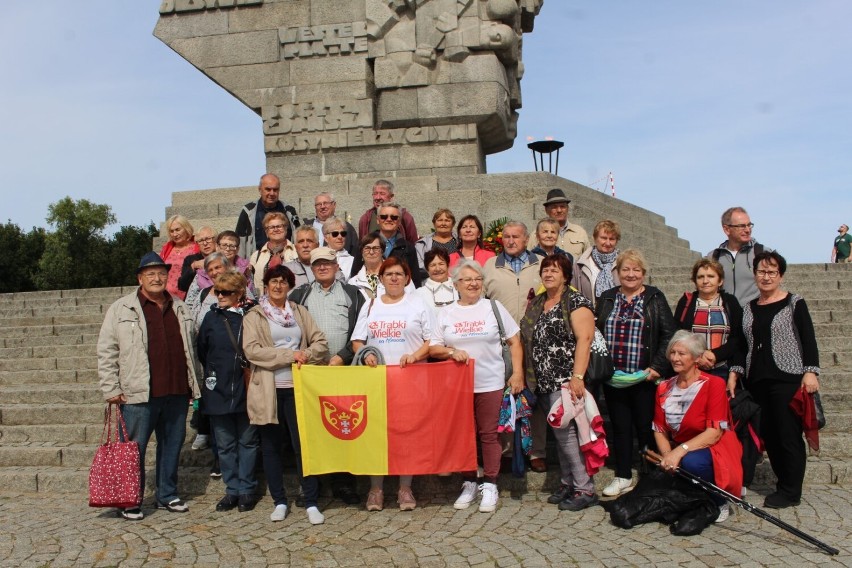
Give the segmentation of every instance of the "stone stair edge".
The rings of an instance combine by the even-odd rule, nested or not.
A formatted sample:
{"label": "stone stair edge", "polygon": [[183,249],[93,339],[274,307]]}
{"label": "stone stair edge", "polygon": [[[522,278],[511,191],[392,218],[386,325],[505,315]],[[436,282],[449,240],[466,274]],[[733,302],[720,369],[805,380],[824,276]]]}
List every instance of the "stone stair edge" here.
{"label": "stone stair edge", "polygon": [[[0,485],[7,487],[13,486],[23,491],[87,495],[89,467],[35,466],[0,467]],[[544,497],[558,485],[558,477],[550,473],[540,473],[528,472],[524,479],[517,479],[508,474],[499,474],[498,486],[503,496],[526,494]],[[182,466],[179,470],[179,492],[186,496],[224,493],[224,486],[220,481],[209,478],[209,467],[194,467]],[[848,464],[842,461],[810,457],[808,463],[805,484],[845,484],[848,480]],[[441,478],[431,475],[415,476],[414,489],[419,498],[426,502],[433,498],[449,497],[450,503],[458,491],[459,476],[456,474],[448,478]],[[758,466],[752,487],[767,487],[773,482],[771,470],[767,462]],[[284,480],[288,491],[297,491],[297,478],[294,470],[285,470]],[[606,467],[596,475],[596,485],[603,487],[612,478],[613,472]],[[146,503],[152,494],[153,472],[149,466],[147,480]],[[364,496],[370,482],[365,477],[359,475],[359,493]],[[265,502],[269,501],[265,489],[265,481],[261,473],[257,495],[263,495]],[[326,498],[329,494],[329,490],[326,486],[321,494]]]}

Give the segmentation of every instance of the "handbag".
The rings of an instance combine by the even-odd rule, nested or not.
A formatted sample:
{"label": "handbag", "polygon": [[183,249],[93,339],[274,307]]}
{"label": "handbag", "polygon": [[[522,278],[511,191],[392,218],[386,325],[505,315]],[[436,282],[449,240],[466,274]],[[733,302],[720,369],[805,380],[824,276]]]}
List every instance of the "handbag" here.
{"label": "handbag", "polygon": [[[118,404],[109,404],[105,410],[105,422],[100,445],[95,454],[89,474],[89,507],[106,507],[129,508],[137,507],[141,503],[140,456],[137,442],[129,440],[125,422]],[[114,420],[112,412],[114,406],[116,410]],[[115,422],[115,430],[113,433],[113,422]],[[119,437],[119,426],[122,430]]]}
{"label": "handbag", "polygon": [[[590,357],[587,369],[583,379],[587,386],[596,385],[603,381],[611,379],[615,371],[611,355],[607,346],[605,338],[599,329],[595,326],[594,335],[590,347]],[[569,334],[574,334],[571,326],[570,319],[566,317],[565,322]]]}
{"label": "handbag", "polygon": [[497,307],[494,299],[490,299],[491,306],[498,325],[500,340],[502,357],[504,362],[505,372],[505,376],[504,378],[507,382],[514,372],[511,354],[501,316]]}
{"label": "handbag", "polygon": [[604,337],[600,330],[596,327],[593,339],[590,348],[590,357],[589,362],[585,376],[585,381],[587,385],[595,385],[607,380],[611,379],[615,371],[613,361]]}
{"label": "handbag", "polygon": [[814,392],[812,395],[815,407],[815,411],[818,429],[823,429],[826,424],[826,419],[823,407],[821,400],[820,392]]}

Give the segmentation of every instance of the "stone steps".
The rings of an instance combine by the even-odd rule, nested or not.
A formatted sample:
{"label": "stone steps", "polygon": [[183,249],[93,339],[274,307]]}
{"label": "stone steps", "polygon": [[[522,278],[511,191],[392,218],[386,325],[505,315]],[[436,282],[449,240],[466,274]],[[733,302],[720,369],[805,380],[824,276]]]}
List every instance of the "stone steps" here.
{"label": "stone steps", "polygon": [[[0,467],[0,485],[25,492],[47,492],[60,495],[74,494],[79,497],[87,494],[89,467],[95,450],[90,447],[89,462],[80,466],[26,466]],[[499,475],[498,484],[502,496],[519,498],[523,495],[549,494],[559,485],[559,477],[553,464],[546,473],[528,472],[522,480],[506,474]],[[224,493],[224,486],[220,480],[209,478],[209,465],[180,467],[178,481],[178,492],[183,496]],[[847,462],[812,456],[808,459],[806,484],[835,484],[849,482]],[[443,478],[432,475],[414,476],[413,489],[419,500],[428,501],[431,497],[456,496],[462,479],[458,475]],[[753,486],[768,486],[775,483],[768,461],[757,466]],[[294,469],[290,468],[285,473],[284,480],[288,495],[294,495],[299,491]],[[603,489],[610,481],[613,475],[611,470],[604,468],[595,476],[596,486]],[[146,477],[146,497],[153,495],[154,470],[149,465]],[[369,478],[361,475],[358,479],[358,490],[363,499],[369,487]],[[386,495],[393,495],[396,490],[397,477],[389,477],[385,489]],[[268,502],[263,474],[259,473],[258,495],[263,495]],[[326,486],[322,492],[326,497],[331,493]]]}
{"label": "stone steps", "polygon": [[97,384],[97,373],[96,369],[91,369],[87,370],[58,370],[36,371],[31,370],[25,371],[12,371],[0,372],[0,386],[36,384],[46,385],[56,383],[87,383],[93,385]]}

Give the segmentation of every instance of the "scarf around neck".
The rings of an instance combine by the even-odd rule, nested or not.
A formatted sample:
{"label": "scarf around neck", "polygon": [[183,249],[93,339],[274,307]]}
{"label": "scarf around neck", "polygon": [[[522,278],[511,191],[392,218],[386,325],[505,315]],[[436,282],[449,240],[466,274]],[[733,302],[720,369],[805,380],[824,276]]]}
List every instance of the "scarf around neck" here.
{"label": "scarf around neck", "polygon": [[285,305],[285,308],[280,308],[272,304],[269,298],[265,293],[260,299],[259,304],[268,319],[283,327],[292,327],[296,325],[296,322],[292,310],[289,305]]}
{"label": "scarf around neck", "polygon": [[613,265],[619,253],[617,249],[610,253],[602,253],[595,247],[592,248],[591,256],[596,265],[601,269],[595,283],[595,296],[598,297],[605,291],[615,286],[612,274]]}

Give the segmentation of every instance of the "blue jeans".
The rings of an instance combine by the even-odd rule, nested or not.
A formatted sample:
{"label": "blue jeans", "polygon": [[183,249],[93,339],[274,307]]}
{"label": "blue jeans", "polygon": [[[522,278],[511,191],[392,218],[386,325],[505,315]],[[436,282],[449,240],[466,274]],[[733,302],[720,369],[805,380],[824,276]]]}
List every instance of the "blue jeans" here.
{"label": "blue jeans", "polygon": [[180,451],[186,436],[186,422],[190,399],[185,395],[170,395],[162,397],[151,397],[147,403],[131,404],[122,405],[122,411],[126,424],[130,440],[136,441],[139,447],[141,473],[140,477],[142,491],[139,495],[144,495],[145,483],[145,461],[146,449],[152,433],[156,434],[157,439],[155,473],[155,483],[156,487],[155,498],[161,503],[167,503],[177,498],[177,474]]}
{"label": "blue jeans", "polygon": [[254,473],[259,444],[259,437],[256,427],[252,426],[246,412],[221,415],[209,415],[212,432],[218,444],[218,455],[220,467],[226,488],[226,494],[232,496],[253,495],[258,482]]}
{"label": "blue jeans", "polygon": [[298,477],[304,497],[306,507],[317,506],[319,491],[318,478],[314,476],[303,477],[301,455],[301,448],[295,408],[294,388],[276,388],[277,412],[278,424],[270,424],[259,426],[263,464],[270,495],[276,505],[288,503],[283,481],[283,466],[284,436],[288,435],[294,451]]}
{"label": "blue jeans", "polygon": [[[698,477],[704,480],[715,484],[715,477],[711,452],[707,447],[702,449],[688,452],[681,461],[680,467]],[[710,494],[710,498],[719,506],[723,505],[727,500],[716,495]]]}

